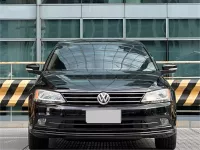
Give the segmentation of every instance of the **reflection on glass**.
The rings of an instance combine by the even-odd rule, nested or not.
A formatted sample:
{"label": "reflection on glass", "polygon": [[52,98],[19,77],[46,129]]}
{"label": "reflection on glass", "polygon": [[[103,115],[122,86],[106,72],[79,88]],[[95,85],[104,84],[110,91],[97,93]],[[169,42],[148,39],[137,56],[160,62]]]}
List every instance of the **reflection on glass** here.
{"label": "reflection on glass", "polygon": [[[198,0],[42,0],[42,3],[50,4],[63,3],[125,3],[123,2],[128,3],[200,3],[200,1]],[[13,1],[13,0],[9,0],[12,1]],[[33,1],[35,0],[31,0]],[[15,0],[16,1],[18,0]]]}
{"label": "reflection on glass", "polygon": [[73,20],[43,20],[42,23],[42,37],[47,38],[79,38],[80,36],[80,21],[79,19],[75,19]]}
{"label": "reflection on glass", "polygon": [[36,0],[0,0],[0,4],[36,4]]}
{"label": "reflection on glass", "polygon": [[123,0],[82,0],[82,3],[123,3]]}
{"label": "reflection on glass", "polygon": [[134,71],[156,71],[155,67],[146,52],[141,45],[137,45],[119,44],[112,44],[112,42],[103,43],[105,44],[95,42],[91,42],[87,44],[75,44],[67,46],[62,46],[56,49],[52,57],[47,70],[97,70],[95,69],[102,70],[116,70],[121,71],[119,70]]}
{"label": "reflection on glass", "polygon": [[[169,44],[169,60],[174,61],[199,61],[200,59],[200,41],[170,41]],[[200,76],[200,64],[186,64],[182,65],[178,65],[178,69],[177,73],[174,74],[177,76]]]}
{"label": "reflection on glass", "polygon": [[169,3],[200,3],[200,1],[198,0],[168,0]]}
{"label": "reflection on glass", "polygon": [[[20,78],[18,77],[23,78],[35,78],[38,76],[34,74],[32,74],[27,72],[25,68],[26,68],[26,65],[25,64],[22,64],[18,65],[13,65],[12,68],[12,78]],[[11,74],[10,75],[11,77]]]}
{"label": "reflection on glass", "polygon": [[123,36],[123,21],[118,19],[109,19],[111,20],[106,19],[102,20],[103,19],[97,19],[93,20],[87,19],[89,20],[84,20],[83,27],[83,37],[86,38],[122,38]]}
{"label": "reflection on glass", "polygon": [[11,66],[6,64],[7,65],[0,64],[0,77],[3,78],[7,79],[11,78]]}
{"label": "reflection on glass", "polygon": [[[36,61],[36,49],[35,42],[0,42],[0,61],[3,62],[23,62]],[[1,76],[6,77],[24,77],[27,75],[27,77],[31,76],[31,75],[25,74],[25,65],[14,65],[13,68],[13,74],[11,74],[10,67],[4,65],[2,66],[1,67],[0,71]]]}
{"label": "reflection on glass", "polygon": [[167,3],[167,0],[125,0],[127,4],[128,3]]}
{"label": "reflection on glass", "polygon": [[147,49],[153,57],[155,61],[166,61],[166,47],[167,47],[166,43],[167,45],[166,41],[142,41],[142,42],[146,47]]}
{"label": "reflection on glass", "polygon": [[81,0],[42,0],[42,3],[50,4],[63,3],[81,3]]}
{"label": "reflection on glass", "polygon": [[170,19],[169,22],[169,36],[172,37],[200,37],[200,20],[198,19]]}
{"label": "reflection on glass", "polygon": [[41,50],[42,61],[46,61],[47,58],[51,52],[53,50],[55,46],[58,42],[53,41],[49,41],[47,42],[42,42],[41,47],[42,47]]}
{"label": "reflection on glass", "polygon": [[166,37],[166,23],[164,19],[127,19],[126,22],[126,31],[127,37]]}
{"label": "reflection on glass", "polygon": [[0,38],[35,38],[36,36],[36,25],[35,20],[0,20]]}

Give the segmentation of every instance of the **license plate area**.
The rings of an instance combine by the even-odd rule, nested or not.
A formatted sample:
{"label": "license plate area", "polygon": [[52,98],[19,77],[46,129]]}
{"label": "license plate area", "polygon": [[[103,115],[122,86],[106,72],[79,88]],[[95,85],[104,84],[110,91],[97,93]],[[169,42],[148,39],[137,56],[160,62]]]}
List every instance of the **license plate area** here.
{"label": "license plate area", "polygon": [[121,110],[86,110],[86,123],[105,123],[103,124],[110,123],[121,123]]}

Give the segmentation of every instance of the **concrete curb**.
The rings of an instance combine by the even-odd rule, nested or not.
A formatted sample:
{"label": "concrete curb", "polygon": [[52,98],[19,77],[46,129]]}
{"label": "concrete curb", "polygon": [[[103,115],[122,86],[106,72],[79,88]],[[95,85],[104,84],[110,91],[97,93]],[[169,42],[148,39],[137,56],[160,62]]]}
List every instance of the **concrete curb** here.
{"label": "concrete curb", "polygon": [[[5,121],[1,121],[0,124],[0,128],[27,128],[28,126],[28,122],[26,121],[11,121],[13,122]],[[180,120],[182,121],[177,121],[177,128],[200,128],[200,121],[184,121]]]}

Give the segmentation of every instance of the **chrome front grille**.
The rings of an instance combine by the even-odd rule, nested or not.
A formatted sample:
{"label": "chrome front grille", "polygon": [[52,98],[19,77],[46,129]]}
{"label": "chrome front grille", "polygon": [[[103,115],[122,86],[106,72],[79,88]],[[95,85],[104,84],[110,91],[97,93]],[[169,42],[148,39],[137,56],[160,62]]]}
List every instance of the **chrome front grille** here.
{"label": "chrome front grille", "polygon": [[[64,92],[66,93],[62,93],[62,94],[67,101],[68,104],[76,104],[93,105],[97,105],[100,103],[97,100],[97,96],[102,92]],[[110,105],[125,104],[133,104],[140,103],[140,102],[143,97],[145,93],[143,92],[105,92],[108,93],[110,96],[110,100],[108,104]]]}

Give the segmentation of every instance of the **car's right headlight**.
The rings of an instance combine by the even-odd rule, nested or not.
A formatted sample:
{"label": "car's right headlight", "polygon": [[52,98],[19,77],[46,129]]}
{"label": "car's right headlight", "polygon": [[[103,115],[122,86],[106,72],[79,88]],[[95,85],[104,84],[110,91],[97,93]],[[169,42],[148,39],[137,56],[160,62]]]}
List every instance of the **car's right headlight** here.
{"label": "car's right headlight", "polygon": [[62,95],[59,93],[45,90],[41,90],[39,89],[35,91],[35,93],[34,100],[38,102],[47,103],[51,103],[49,104],[56,103],[62,103],[66,102]]}
{"label": "car's right headlight", "polygon": [[147,92],[143,98],[142,101],[144,103],[155,103],[166,102],[171,101],[171,94],[169,89],[163,89],[154,91],[150,92]]}

